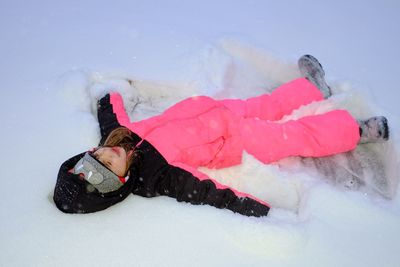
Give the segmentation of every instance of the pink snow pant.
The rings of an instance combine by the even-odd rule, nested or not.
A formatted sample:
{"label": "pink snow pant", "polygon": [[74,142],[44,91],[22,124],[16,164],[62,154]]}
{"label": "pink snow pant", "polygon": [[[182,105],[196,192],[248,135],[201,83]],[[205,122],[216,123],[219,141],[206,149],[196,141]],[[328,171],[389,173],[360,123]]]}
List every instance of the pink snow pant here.
{"label": "pink snow pant", "polygon": [[358,125],[354,118],[345,110],[336,110],[320,115],[307,116],[297,120],[293,120],[281,123],[273,121],[280,120],[284,115],[288,115],[294,110],[315,101],[323,100],[323,96],[317,87],[303,77],[282,85],[269,95],[263,95],[245,100],[233,99],[221,100],[224,105],[236,114],[243,118],[240,124],[240,128],[244,149],[259,160],[265,163],[273,162],[289,156],[318,157],[331,155],[352,150],[357,146],[360,138]]}

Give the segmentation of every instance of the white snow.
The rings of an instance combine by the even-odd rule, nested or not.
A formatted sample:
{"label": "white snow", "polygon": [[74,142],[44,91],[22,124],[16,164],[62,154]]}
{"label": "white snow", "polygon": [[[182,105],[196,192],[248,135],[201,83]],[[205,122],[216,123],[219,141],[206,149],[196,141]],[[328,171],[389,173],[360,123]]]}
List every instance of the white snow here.
{"label": "white snow", "polygon": [[[51,199],[59,166],[66,159],[96,145],[100,140],[93,102],[109,89],[121,91],[132,120],[156,114],[171,104],[187,96],[208,95],[219,98],[252,96],[271,90],[276,86],[299,75],[295,65],[297,58],[306,52],[315,55],[324,65],[328,81],[336,92],[332,99],[296,111],[292,117],[321,112],[337,107],[347,107],[355,116],[386,115],[390,122],[392,137],[390,148],[397,148],[387,168],[396,171],[400,140],[398,136],[400,110],[398,105],[400,22],[398,1],[246,1],[101,1],[5,1],[0,1],[0,69],[2,101],[0,108],[2,119],[0,146],[4,149],[0,159],[1,196],[0,207],[0,266],[343,266],[399,266],[400,200],[396,182],[392,183],[395,196],[390,200],[365,190],[350,191],[302,169],[283,170],[277,165],[262,165],[249,155],[244,154],[244,164],[223,171],[203,170],[222,181],[274,203],[275,207],[267,218],[251,218],[206,206],[195,206],[164,197],[148,199],[132,195],[123,202],[104,211],[85,215],[66,215],[57,210]],[[297,166],[290,159],[284,164]]]}

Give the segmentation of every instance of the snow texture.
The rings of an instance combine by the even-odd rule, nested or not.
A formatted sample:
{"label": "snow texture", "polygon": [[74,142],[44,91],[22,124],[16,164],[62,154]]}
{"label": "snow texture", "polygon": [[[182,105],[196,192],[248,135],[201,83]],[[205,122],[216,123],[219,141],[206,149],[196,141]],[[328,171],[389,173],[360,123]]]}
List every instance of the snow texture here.
{"label": "snow texture", "polygon": [[[1,145],[5,152],[1,156],[0,175],[1,179],[0,266],[313,266],[399,266],[400,214],[400,199],[398,190],[399,146],[398,69],[400,32],[400,3],[387,0],[377,2],[353,1],[209,1],[74,1],[64,2],[44,1],[0,1],[0,68],[3,100],[0,109],[3,119]],[[364,119],[370,116],[383,115],[388,118],[391,131],[391,140],[384,144],[363,145],[353,152],[322,159],[289,158],[270,165],[263,165],[250,155],[244,153],[243,164],[222,170],[201,169],[222,182],[270,202],[274,208],[267,218],[251,218],[206,206],[195,206],[164,197],[148,199],[132,195],[121,203],[105,211],[84,215],[66,215],[57,210],[51,199],[59,166],[67,158],[97,145],[99,138],[95,103],[106,91],[117,90],[123,95],[127,110],[132,120],[139,120],[159,113],[172,104],[188,96],[209,95],[220,99],[230,97],[244,98],[272,91],[277,85],[300,76],[295,63],[300,55],[311,53],[321,61],[334,95],[327,100],[302,107],[282,120],[294,119],[310,114],[322,113],[335,108],[346,108],[357,118]]]}

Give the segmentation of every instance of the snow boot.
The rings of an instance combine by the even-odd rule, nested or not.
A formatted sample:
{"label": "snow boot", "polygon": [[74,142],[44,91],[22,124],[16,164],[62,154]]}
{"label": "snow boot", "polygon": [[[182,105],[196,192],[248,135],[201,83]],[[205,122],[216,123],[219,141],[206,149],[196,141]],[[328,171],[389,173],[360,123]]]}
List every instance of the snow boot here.
{"label": "snow boot", "polygon": [[377,116],[379,117],[373,117],[366,120],[359,120],[358,122],[360,129],[360,137],[361,137],[359,142],[360,144],[365,143],[376,142],[380,142],[385,141],[389,139],[389,131],[388,122],[386,118],[382,116]]}
{"label": "snow boot", "polygon": [[303,55],[298,61],[298,66],[300,71],[302,75],[312,83],[320,90],[323,95],[325,99],[331,96],[332,95],[330,87],[327,84],[324,77],[325,73],[322,67],[322,66],[316,58],[310,55]]}

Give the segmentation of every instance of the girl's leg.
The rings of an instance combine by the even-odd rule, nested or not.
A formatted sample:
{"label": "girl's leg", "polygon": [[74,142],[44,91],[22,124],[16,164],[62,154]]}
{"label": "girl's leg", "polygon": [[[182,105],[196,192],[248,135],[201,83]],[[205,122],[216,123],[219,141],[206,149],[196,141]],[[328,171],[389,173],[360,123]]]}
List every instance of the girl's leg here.
{"label": "girl's leg", "polygon": [[347,111],[341,110],[335,110],[322,115],[317,115],[305,117],[298,120],[294,120],[283,123],[276,123],[250,118],[241,120],[241,133],[244,144],[244,149],[261,161],[265,163],[273,162],[289,156],[318,157],[326,156],[344,152],[354,149],[360,140],[359,127],[356,121]]}
{"label": "girl's leg", "polygon": [[246,100],[234,99],[228,99],[220,101],[228,108],[238,115],[245,118],[258,118],[264,120],[280,120],[285,115],[292,113],[292,111],[299,108],[300,106],[308,104],[314,101],[319,101],[324,99],[322,94],[316,86],[304,78],[300,78],[282,85],[276,89],[270,94],[266,94],[256,97],[250,98]]}

